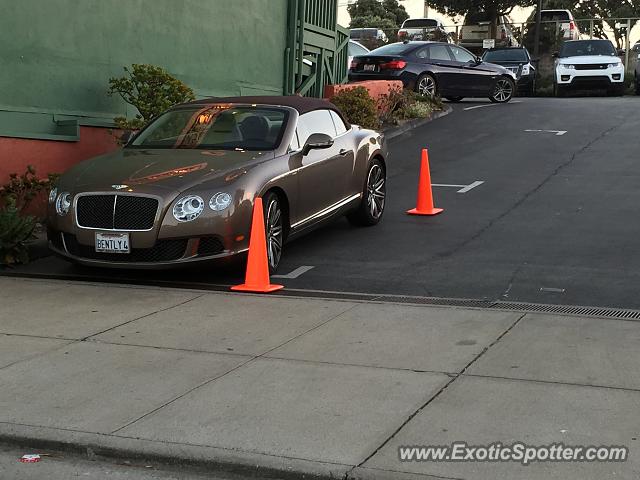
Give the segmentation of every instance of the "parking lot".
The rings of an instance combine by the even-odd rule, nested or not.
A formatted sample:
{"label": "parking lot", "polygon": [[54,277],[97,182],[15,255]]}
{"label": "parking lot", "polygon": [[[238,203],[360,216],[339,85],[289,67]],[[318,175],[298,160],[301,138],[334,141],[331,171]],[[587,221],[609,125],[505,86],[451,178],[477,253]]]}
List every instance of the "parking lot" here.
{"label": "parking lot", "polygon": [[[506,105],[467,101],[453,105],[453,113],[391,140],[388,167],[388,202],[384,220],[378,226],[366,229],[352,228],[344,219],[287,245],[277,280],[291,290],[396,295],[519,301],[540,303],[640,308],[636,290],[640,267],[638,211],[640,168],[637,149],[640,98],[519,98]],[[238,282],[242,276],[241,269],[180,270],[156,274],[78,268],[50,256],[13,272],[115,281],[155,282],[221,288]],[[435,203],[446,211],[436,217],[412,217],[403,213],[415,205],[420,149],[429,148]]]}

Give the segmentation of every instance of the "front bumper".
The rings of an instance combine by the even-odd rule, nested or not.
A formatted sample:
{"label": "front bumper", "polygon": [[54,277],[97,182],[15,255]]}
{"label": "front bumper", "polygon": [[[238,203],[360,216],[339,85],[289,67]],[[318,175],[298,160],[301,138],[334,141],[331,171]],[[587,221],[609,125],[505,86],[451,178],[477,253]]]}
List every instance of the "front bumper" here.
{"label": "front bumper", "polygon": [[215,236],[188,238],[165,239],[157,240],[153,246],[144,248],[137,248],[133,246],[130,254],[100,253],[95,251],[95,245],[81,243],[76,235],[49,228],[47,232],[49,247],[53,253],[69,261],[87,266],[108,268],[131,269],[163,269],[191,265],[195,263],[227,259],[248,251],[245,246],[234,249],[225,248],[225,239]]}
{"label": "front bumper", "polygon": [[556,81],[559,86],[563,86],[598,87],[606,87],[624,84],[624,68],[621,64],[618,66],[605,69],[591,70],[581,70],[571,69],[558,65],[556,68]]}

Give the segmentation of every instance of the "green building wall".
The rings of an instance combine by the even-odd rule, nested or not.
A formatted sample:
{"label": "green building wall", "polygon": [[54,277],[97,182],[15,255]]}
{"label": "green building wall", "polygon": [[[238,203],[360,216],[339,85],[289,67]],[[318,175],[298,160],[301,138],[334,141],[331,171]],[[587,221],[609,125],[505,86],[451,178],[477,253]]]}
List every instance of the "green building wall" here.
{"label": "green building wall", "polygon": [[0,0],[0,135],[27,138],[73,139],[75,118],[82,125],[109,126],[114,116],[125,114],[132,116],[135,112],[118,98],[107,96],[108,78],[123,75],[123,66],[135,63],[146,63],[161,66],[193,88],[198,97],[215,95],[282,94],[284,87],[288,0]]}

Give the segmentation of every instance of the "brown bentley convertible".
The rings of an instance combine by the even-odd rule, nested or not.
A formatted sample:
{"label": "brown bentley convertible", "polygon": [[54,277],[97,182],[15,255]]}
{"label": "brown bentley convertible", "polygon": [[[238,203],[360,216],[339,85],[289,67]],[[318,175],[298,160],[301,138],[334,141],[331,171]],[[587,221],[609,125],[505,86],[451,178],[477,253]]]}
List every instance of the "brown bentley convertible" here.
{"label": "brown bentley convertible", "polygon": [[49,198],[49,243],[54,252],[72,261],[86,265],[125,268],[160,268],[234,256],[247,250],[254,198],[263,197],[268,257],[272,271],[278,267],[285,242],[329,220],[346,214],[352,224],[376,225],[384,213],[386,189],[386,148],[382,134],[349,124],[339,110],[328,101],[299,97],[237,97],[207,99],[176,106],[154,120],[119,151],[82,162],[61,176]]}

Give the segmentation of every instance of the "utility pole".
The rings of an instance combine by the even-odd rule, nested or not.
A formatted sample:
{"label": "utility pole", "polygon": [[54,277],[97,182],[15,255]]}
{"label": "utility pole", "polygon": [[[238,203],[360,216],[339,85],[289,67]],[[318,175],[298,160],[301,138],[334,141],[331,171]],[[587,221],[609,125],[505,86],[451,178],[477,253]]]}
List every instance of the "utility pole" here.
{"label": "utility pole", "polygon": [[424,18],[429,18],[429,11],[428,0],[425,0],[424,3]]}
{"label": "utility pole", "polygon": [[534,43],[534,58],[537,59],[539,58],[540,48],[541,20],[542,0],[538,0],[536,18],[535,32]]}

